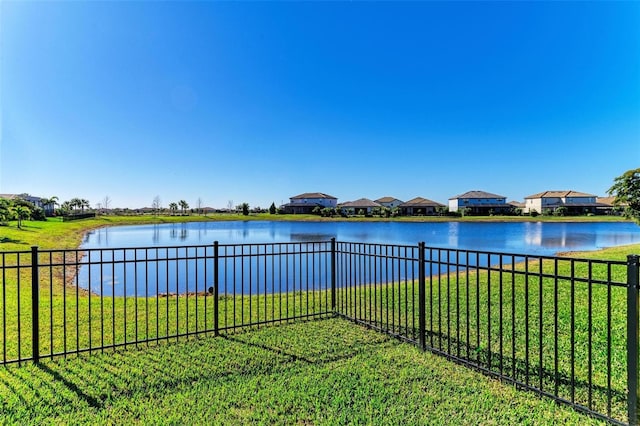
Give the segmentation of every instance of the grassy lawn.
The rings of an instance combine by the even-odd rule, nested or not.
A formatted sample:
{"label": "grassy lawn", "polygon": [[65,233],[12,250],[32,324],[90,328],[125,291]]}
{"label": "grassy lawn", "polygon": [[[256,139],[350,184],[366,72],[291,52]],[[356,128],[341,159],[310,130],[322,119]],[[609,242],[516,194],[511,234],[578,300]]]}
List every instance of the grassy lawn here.
{"label": "grassy lawn", "polygon": [[[95,354],[0,369],[0,417],[7,423],[141,423],[286,424],[509,424],[588,423],[592,420],[529,392],[521,392],[439,357],[338,319],[323,320],[266,327],[219,338],[207,337],[168,343],[163,341]],[[471,357],[491,369],[515,369],[518,380],[542,381],[544,389],[552,390],[556,342],[559,355],[560,395],[567,398],[572,389],[567,383],[572,373],[576,400],[584,405],[591,395],[595,407],[605,413],[607,404],[603,392],[608,380],[602,373],[611,350],[612,416],[625,420],[624,391],[626,380],[625,290],[616,288],[609,299],[605,287],[575,284],[572,291],[568,280],[518,276],[511,282],[508,273],[471,272],[427,281],[431,301],[427,309],[430,346]],[[212,297],[175,297],[145,300],[128,297],[99,298],[67,291],[58,277],[50,281],[43,276],[41,322],[46,328],[53,317],[54,339],[41,338],[41,349],[59,351],[65,345],[87,347],[91,333],[92,345],[159,337],[212,326]],[[415,333],[415,317],[408,317],[413,310],[415,283],[398,282],[338,291],[338,305],[356,318],[361,309],[382,318],[385,311],[395,312],[389,322],[375,321],[393,331]],[[151,223],[161,218],[141,217],[101,218],[76,222],[28,222],[23,230],[1,226],[1,251],[28,249],[32,244],[45,248],[77,247],[85,230],[112,224]],[[254,297],[220,298],[220,327],[277,317],[276,298]],[[14,324],[17,317],[17,288],[21,288],[23,354],[30,352],[30,280],[25,274],[19,286],[8,285],[2,292],[8,324]],[[294,314],[307,314],[310,299],[315,313],[327,310],[327,293],[291,294],[284,299]],[[585,259],[625,260],[627,254],[640,253],[640,244],[571,255]],[[9,352],[15,355],[17,338],[14,326],[5,335]],[[530,262],[529,271],[554,272],[554,264]],[[611,348],[607,349],[605,328],[610,311],[613,327]],[[561,262],[558,273],[568,274],[572,265]],[[615,269],[612,278],[624,282],[624,271]],[[18,273],[8,274],[6,283],[17,283]],[[586,263],[577,264],[576,273],[584,273]],[[593,353],[582,343],[592,338]],[[573,327],[578,344],[573,344],[569,332]],[[224,215],[227,220],[241,220],[243,216]],[[184,217],[166,217],[162,221],[181,221]],[[604,272],[596,266],[593,272],[600,278]],[[558,305],[558,320],[554,318],[554,307]],[[63,321],[72,332],[63,332]],[[188,219],[213,220],[195,216]],[[593,303],[587,310],[589,294]]]}
{"label": "grassy lawn", "polygon": [[328,319],[277,326],[216,338],[201,338],[137,350],[133,349],[43,362],[39,365],[12,366],[0,369],[0,416],[5,424],[133,424],[441,424],[464,425],[489,424],[594,424],[599,422],[553,402],[485,377],[469,369],[445,361],[441,358],[340,319]]}

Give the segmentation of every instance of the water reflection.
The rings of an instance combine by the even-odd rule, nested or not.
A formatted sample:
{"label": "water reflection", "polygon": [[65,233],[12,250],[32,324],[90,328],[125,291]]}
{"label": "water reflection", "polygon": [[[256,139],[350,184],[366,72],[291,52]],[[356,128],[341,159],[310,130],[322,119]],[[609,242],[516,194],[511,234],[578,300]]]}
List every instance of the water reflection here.
{"label": "water reflection", "polygon": [[[289,277],[298,284],[305,282],[325,288],[329,257],[327,245],[310,260],[310,266],[295,266],[301,255],[288,251],[295,249],[270,243],[294,242],[315,252],[316,242],[334,238],[338,241],[391,244],[399,245],[391,249],[399,256],[409,251],[412,257],[419,241],[424,241],[429,249],[427,259],[441,259],[436,264],[462,261],[448,257],[460,253],[443,251],[434,248],[441,248],[538,255],[551,255],[559,251],[576,250],[588,250],[622,244],[640,243],[640,227],[630,223],[469,223],[464,222],[420,223],[306,222],[198,222],[115,227],[92,230],[85,235],[82,248],[115,248],[114,250],[92,251],[88,256],[96,265],[82,267],[79,273],[79,282],[99,294],[117,294],[139,295],[193,291],[205,291],[210,282],[212,267],[213,240],[222,244],[251,244],[251,246],[226,246],[219,249],[229,251],[227,274],[223,280],[230,280],[224,293],[251,291],[252,286],[259,286],[258,292],[274,292],[274,277],[282,276]],[[462,262],[470,267],[497,261],[494,254],[477,257],[472,256]],[[398,279],[415,274],[413,263],[409,262]],[[252,250],[281,250],[265,256],[254,256]],[[388,272],[397,275],[401,271],[392,263]],[[106,266],[110,256],[118,262],[111,266]],[[433,264],[427,273],[437,273],[443,271],[433,270]],[[389,247],[379,247],[385,250],[383,258],[387,256]],[[381,271],[387,273],[386,265],[380,265]],[[257,275],[245,274],[255,268]],[[137,248],[146,246],[151,239],[153,247]],[[137,283],[147,283],[140,288]]]}

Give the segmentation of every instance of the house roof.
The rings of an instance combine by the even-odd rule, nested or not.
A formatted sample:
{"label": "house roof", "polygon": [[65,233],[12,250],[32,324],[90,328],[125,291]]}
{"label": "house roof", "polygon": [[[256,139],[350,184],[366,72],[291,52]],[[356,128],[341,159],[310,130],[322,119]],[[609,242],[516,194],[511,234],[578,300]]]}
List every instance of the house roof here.
{"label": "house roof", "polygon": [[506,204],[508,204],[518,208],[525,208],[525,203],[523,202],[515,201],[511,201]]}
{"label": "house roof", "polygon": [[313,192],[311,193],[305,193],[292,197],[290,197],[291,200],[298,199],[315,199],[319,198],[328,199],[337,199],[337,198],[330,195],[318,192]]}
{"label": "house roof", "polygon": [[316,206],[321,207],[326,207],[318,203],[310,203],[294,202],[290,202],[292,203],[287,203],[281,206],[284,207],[295,207],[308,208]]}
{"label": "house roof", "polygon": [[546,198],[555,198],[576,197],[595,197],[595,195],[569,190],[557,191],[559,190],[553,190],[551,191],[546,191],[535,194],[525,197],[525,199]]}
{"label": "house roof", "polygon": [[394,201],[398,201],[402,202],[402,200],[400,200],[394,197],[386,196],[375,200],[375,202],[380,203],[390,203]]}
{"label": "house roof", "polygon": [[448,199],[461,199],[474,198],[478,199],[489,198],[507,198],[504,196],[477,190],[473,190],[450,198]]}
{"label": "house roof", "polygon": [[413,199],[408,201],[401,204],[400,207],[444,207],[444,205],[434,201],[420,197],[417,197]]}
{"label": "house roof", "polygon": [[[612,196],[610,197],[597,197],[596,199],[597,203],[612,207],[616,205],[615,202],[616,197]],[[625,202],[626,203],[622,203],[616,204],[620,206],[625,206],[629,204]]]}
{"label": "house roof", "polygon": [[339,206],[341,207],[354,208],[370,208],[383,207],[378,203],[376,202],[366,198],[362,198],[357,200],[343,203]]}

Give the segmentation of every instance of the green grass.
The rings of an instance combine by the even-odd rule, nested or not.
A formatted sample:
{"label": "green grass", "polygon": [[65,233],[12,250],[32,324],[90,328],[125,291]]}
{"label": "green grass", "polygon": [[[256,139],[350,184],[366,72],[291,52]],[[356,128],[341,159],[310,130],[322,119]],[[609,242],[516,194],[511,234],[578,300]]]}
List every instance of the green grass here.
{"label": "green grass", "polygon": [[[580,423],[590,420],[527,392],[521,392],[458,366],[343,321],[329,320],[262,328],[224,338],[205,338],[168,344],[162,340],[168,326],[171,333],[193,331],[197,320],[204,328],[204,312],[208,312],[207,323],[212,324],[212,297],[199,296],[150,299],[88,297],[86,293],[64,295],[60,270],[52,279],[41,277],[41,326],[49,328],[52,308],[54,328],[53,346],[56,353],[65,345],[87,347],[91,329],[92,345],[127,342],[140,338],[161,338],[148,349],[111,350],[87,356],[0,369],[0,417],[11,423],[119,423],[132,422],[171,423],[194,422],[196,412],[218,424],[236,423],[305,424],[383,423],[387,415],[390,424]],[[499,334],[499,274],[474,273],[428,283],[435,295],[426,313],[440,321],[426,324],[435,332],[427,336],[433,347],[458,350],[494,370],[498,356],[488,363],[487,353],[497,354],[501,343],[507,356],[502,360],[504,369],[516,368],[517,379],[538,381],[539,315],[542,311],[543,387],[549,391],[555,383],[547,376],[554,368],[553,280],[529,278],[527,294],[525,277],[503,283],[503,332]],[[76,247],[84,230],[112,223],[150,223],[151,219],[103,218],[78,222],[30,222],[25,229],[3,228],[11,231],[0,247],[4,250],[22,250],[36,244],[43,248]],[[612,359],[613,417],[626,419],[624,399],[626,367],[625,298],[624,288],[612,292]],[[595,408],[607,412],[602,390],[607,378],[600,373],[606,358],[603,342],[608,307],[603,288],[595,286],[592,309],[593,373],[591,390]],[[381,315],[382,307],[413,306],[406,296],[416,289],[414,283],[398,283],[338,292],[339,302],[350,308],[361,307],[382,296],[377,315]],[[274,299],[261,297],[241,298],[220,297],[220,327],[261,319],[278,318]],[[22,354],[30,353],[30,281],[28,275],[9,272],[3,294],[8,325],[17,322],[17,288],[21,290]],[[570,291],[567,280],[559,282],[559,371],[565,379],[570,372]],[[589,336],[585,283],[574,287],[576,342],[584,342]],[[584,405],[589,391],[586,347],[582,343],[575,347],[576,400]],[[326,292],[285,296],[293,312],[304,315],[307,297],[313,302],[312,313],[326,310]],[[625,260],[627,254],[640,253],[640,244],[572,255],[582,258]],[[389,323],[392,331],[401,332],[415,326],[415,320],[399,310]],[[12,325],[7,331],[8,353],[17,354],[17,330]],[[470,343],[480,339],[480,345],[466,345],[467,319],[466,294],[471,300],[480,299],[480,305],[469,304]],[[48,336],[42,336],[40,344],[45,353],[52,347]],[[80,312],[79,335],[75,335],[75,304]],[[523,335],[528,326],[530,346],[527,352]],[[559,390],[564,397],[570,390],[564,383]],[[614,279],[624,281],[623,272],[615,271]],[[543,289],[542,309],[538,302],[540,284]],[[485,333],[490,323],[493,331],[491,340]],[[493,296],[489,304],[485,290],[490,288]],[[562,263],[560,272],[566,275],[568,266]],[[514,342],[517,356],[509,358]],[[510,321],[511,311],[516,313],[516,323]],[[66,320],[68,328],[66,336],[61,326]],[[529,264],[530,270],[537,271],[537,264]],[[487,315],[486,306],[491,306],[492,316]],[[138,333],[134,326],[137,309]],[[530,319],[524,322],[526,308]],[[126,317],[129,329],[122,327]],[[543,263],[543,270],[554,267]]]}
{"label": "green grass", "polygon": [[218,424],[222,425],[267,424],[440,424],[463,425],[492,424],[595,424],[599,422],[553,402],[485,377],[469,369],[444,361],[440,358],[338,318],[270,327],[225,337],[196,339],[137,350],[133,349],[25,365],[20,368],[12,366],[0,370],[0,416],[5,424]]}

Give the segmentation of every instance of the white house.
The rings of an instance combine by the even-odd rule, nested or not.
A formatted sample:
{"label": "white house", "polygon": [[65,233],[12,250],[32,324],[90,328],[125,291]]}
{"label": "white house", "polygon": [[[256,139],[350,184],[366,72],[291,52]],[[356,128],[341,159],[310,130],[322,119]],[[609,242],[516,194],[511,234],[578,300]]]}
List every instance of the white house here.
{"label": "white house", "polygon": [[525,202],[524,213],[530,213],[535,210],[538,214],[546,210],[553,211],[560,207],[565,207],[569,215],[574,214],[595,213],[598,207],[603,207],[604,203],[598,203],[595,195],[569,190],[563,191],[547,191],[535,194],[525,197]]}
{"label": "white house", "polygon": [[473,190],[456,196],[449,199],[449,211],[456,212],[464,208],[471,209],[468,210],[469,214],[480,215],[485,215],[493,213],[498,214],[510,212],[513,207],[509,204],[506,203],[506,197],[499,195],[477,190]]}
{"label": "white house", "polygon": [[337,208],[337,198],[327,194],[316,192],[313,193],[304,193],[290,198],[290,202],[282,206],[285,210],[286,213],[293,214],[311,214],[316,207],[325,208]]}

